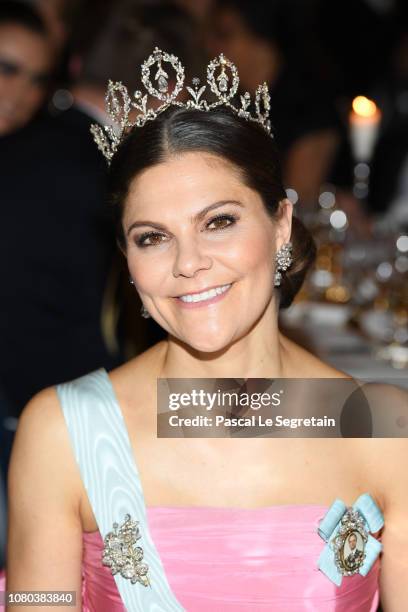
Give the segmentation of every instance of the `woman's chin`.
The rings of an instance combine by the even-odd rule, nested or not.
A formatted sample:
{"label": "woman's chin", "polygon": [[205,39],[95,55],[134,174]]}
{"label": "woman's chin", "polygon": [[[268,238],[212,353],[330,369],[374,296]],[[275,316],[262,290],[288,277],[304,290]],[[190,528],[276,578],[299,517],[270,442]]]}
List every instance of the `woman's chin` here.
{"label": "woman's chin", "polygon": [[184,338],[184,342],[186,342],[193,350],[204,353],[214,353],[220,351],[227,348],[232,341],[232,338],[227,338],[224,334],[220,334],[216,337],[208,337],[204,338],[190,337]]}

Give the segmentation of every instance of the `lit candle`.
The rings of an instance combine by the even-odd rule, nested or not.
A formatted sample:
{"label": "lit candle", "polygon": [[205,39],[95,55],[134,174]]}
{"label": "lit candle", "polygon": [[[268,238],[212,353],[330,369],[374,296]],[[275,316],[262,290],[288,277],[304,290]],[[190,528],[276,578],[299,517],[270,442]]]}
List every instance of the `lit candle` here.
{"label": "lit candle", "polygon": [[350,124],[350,137],[353,154],[356,161],[361,162],[366,162],[370,161],[378,134],[379,127],[381,119],[381,112],[373,101],[363,96],[358,96],[353,100],[352,107],[349,118]]}

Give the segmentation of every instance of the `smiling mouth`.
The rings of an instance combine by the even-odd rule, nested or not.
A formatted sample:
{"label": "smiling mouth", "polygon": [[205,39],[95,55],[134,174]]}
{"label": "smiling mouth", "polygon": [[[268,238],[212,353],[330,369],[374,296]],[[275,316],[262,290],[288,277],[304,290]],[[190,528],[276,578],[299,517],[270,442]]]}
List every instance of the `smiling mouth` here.
{"label": "smiling mouth", "polygon": [[184,303],[189,303],[206,302],[215,298],[222,295],[227,292],[232,285],[232,283],[228,283],[230,284],[223,285],[206,290],[200,293],[187,294],[179,296],[176,298]]}

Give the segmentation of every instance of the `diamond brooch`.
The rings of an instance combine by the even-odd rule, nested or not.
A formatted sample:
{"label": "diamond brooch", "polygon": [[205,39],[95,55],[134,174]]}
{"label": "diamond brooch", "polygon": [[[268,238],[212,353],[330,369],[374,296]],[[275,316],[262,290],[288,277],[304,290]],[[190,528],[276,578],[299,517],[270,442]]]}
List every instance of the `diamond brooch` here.
{"label": "diamond brooch", "polygon": [[141,538],[138,521],[133,520],[129,514],[126,514],[123,524],[113,523],[113,532],[110,532],[105,536],[102,560],[103,565],[110,567],[112,575],[120,573],[123,578],[129,579],[133,585],[138,582],[145,586],[150,586],[150,581],[148,575],[148,565],[142,562],[144,554],[143,550],[140,546],[136,546],[136,542]]}
{"label": "diamond brooch", "polygon": [[384,518],[381,510],[373,499],[368,493],[363,493],[350,508],[340,499],[336,499],[319,522],[317,529],[318,534],[326,543],[319,556],[317,563],[318,568],[337,586],[341,585],[343,578],[358,574],[365,577],[369,573],[382,551],[382,544],[373,534],[377,534],[384,525]]}
{"label": "diamond brooch", "polygon": [[366,529],[365,522],[363,518],[357,510],[349,508],[341,519],[341,521],[337,535],[331,540],[331,544],[335,557],[335,563],[339,571],[342,575],[349,576],[359,572],[360,568],[363,564],[366,556],[365,551],[365,546],[368,539],[368,533]]}

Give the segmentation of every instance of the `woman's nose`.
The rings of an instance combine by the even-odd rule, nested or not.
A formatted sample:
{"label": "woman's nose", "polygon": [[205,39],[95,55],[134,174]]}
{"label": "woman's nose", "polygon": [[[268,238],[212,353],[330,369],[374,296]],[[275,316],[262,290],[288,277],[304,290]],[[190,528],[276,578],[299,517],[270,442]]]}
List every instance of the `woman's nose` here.
{"label": "woman's nose", "polygon": [[198,271],[203,269],[207,270],[212,267],[212,258],[203,252],[201,247],[198,245],[196,240],[192,239],[187,242],[179,243],[176,256],[173,267],[173,274],[176,278],[180,276],[193,277]]}

